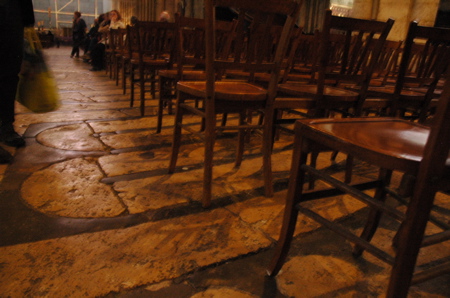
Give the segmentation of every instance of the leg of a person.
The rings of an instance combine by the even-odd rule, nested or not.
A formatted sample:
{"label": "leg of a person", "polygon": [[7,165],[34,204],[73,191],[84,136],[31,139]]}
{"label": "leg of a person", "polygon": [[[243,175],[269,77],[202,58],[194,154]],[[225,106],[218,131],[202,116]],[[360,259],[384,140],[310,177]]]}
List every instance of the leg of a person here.
{"label": "leg of a person", "polygon": [[9,125],[13,123],[15,119],[14,107],[15,103],[15,98],[17,86],[19,79],[17,75],[13,75],[9,76],[1,77],[0,84],[0,92],[2,99],[0,102],[0,113],[1,125]]}
{"label": "leg of a person", "polygon": [[21,19],[20,9],[18,5],[18,1],[8,1],[5,6],[0,7],[0,28],[8,28],[8,30],[0,30],[0,40],[8,40],[8,42],[0,42],[0,65],[2,65],[2,70],[0,74],[0,141],[10,146],[19,147],[25,145],[23,138],[14,131],[13,125],[15,118],[15,112],[14,108],[16,91],[18,82],[18,74],[22,63],[23,47],[23,34],[24,28]]}
{"label": "leg of a person", "polygon": [[75,46],[76,40],[74,35],[72,38],[72,48],[70,56],[72,59],[75,54]]}
{"label": "leg of a person", "polygon": [[92,51],[98,43],[98,39],[96,38],[92,38],[90,42],[88,51],[91,52],[92,52]]}
{"label": "leg of a person", "polygon": [[72,57],[74,56],[79,57],[79,51],[80,41],[78,39],[74,38],[73,41],[73,46],[71,56]]}
{"label": "leg of a person", "polygon": [[2,98],[0,101],[0,117],[1,121],[0,132],[0,141],[4,143],[9,146],[17,147],[21,147],[25,145],[25,142],[23,138],[15,132],[13,124],[15,120],[15,99],[18,81],[19,81],[18,75],[13,75],[9,76],[5,76],[0,79],[0,93]]}
{"label": "leg of a person", "polygon": [[94,48],[91,53],[92,64],[93,68],[92,70],[100,70],[104,68],[103,62],[104,58],[105,46],[103,43],[97,43],[97,44]]}
{"label": "leg of a person", "polygon": [[87,37],[84,42],[84,50],[83,54],[86,55],[89,50],[89,46],[91,42],[91,38]]}

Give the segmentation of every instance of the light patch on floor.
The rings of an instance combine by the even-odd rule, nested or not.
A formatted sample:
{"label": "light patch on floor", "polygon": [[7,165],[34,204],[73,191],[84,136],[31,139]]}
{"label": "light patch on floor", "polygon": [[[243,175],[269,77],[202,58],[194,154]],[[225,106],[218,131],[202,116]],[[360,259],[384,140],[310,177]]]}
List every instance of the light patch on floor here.
{"label": "light patch on floor", "polygon": [[92,233],[6,247],[0,247],[0,263],[2,267],[0,274],[0,287],[5,297],[43,296],[54,297],[78,297],[83,296],[94,297],[121,290],[171,279],[205,266],[253,252],[270,245],[270,241],[259,231],[251,228],[223,208],[213,211],[152,223],[148,223],[124,229]]}

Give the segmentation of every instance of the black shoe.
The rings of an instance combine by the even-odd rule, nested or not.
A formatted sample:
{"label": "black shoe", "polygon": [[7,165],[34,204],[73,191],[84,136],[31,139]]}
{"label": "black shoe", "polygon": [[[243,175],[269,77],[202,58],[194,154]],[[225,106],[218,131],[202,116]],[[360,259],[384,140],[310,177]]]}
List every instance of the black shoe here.
{"label": "black shoe", "polygon": [[15,131],[12,124],[8,124],[0,127],[0,142],[1,142],[9,146],[16,147],[16,148],[25,146],[25,141],[22,136],[21,136],[16,132]]}
{"label": "black shoe", "polygon": [[7,151],[4,149],[0,147],[0,164],[7,164],[11,162],[13,158],[11,154]]}

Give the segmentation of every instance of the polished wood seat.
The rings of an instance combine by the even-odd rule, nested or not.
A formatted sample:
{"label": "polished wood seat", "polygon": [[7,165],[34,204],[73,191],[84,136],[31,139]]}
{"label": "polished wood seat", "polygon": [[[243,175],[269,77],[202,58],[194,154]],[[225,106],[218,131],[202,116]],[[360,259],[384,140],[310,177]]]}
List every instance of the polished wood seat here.
{"label": "polished wood seat", "polygon": [[[268,270],[269,274],[273,276],[279,272],[287,255],[296,225],[298,214],[300,213],[318,222],[355,244],[354,255],[359,257],[365,250],[388,264],[393,266],[386,297],[397,298],[407,297],[409,286],[450,272],[449,254],[443,249],[444,255],[423,266],[423,270],[414,272],[419,251],[423,247],[437,244],[450,240],[450,226],[447,219],[436,220],[431,214],[436,191],[450,191],[450,124],[448,120],[450,116],[450,81],[446,81],[431,128],[417,123],[397,118],[306,119],[297,121],[295,127],[295,143],[283,224],[276,251]],[[318,149],[326,148],[343,152],[380,169],[378,179],[355,184],[346,183],[324,171],[320,171],[306,164],[308,154]],[[314,200],[327,198],[345,193],[366,204],[370,210],[365,227],[358,237],[350,228],[329,219],[314,210]],[[392,241],[395,248],[395,255],[381,249],[382,244],[374,245],[371,241],[381,220],[381,215],[389,216],[398,222],[398,230]],[[409,198],[402,198],[391,183],[392,171],[397,171],[413,178]],[[322,180],[331,187],[312,191],[303,191],[307,177]],[[406,212],[387,201],[388,194],[407,204]],[[427,224],[432,218],[436,229],[426,230]],[[373,197],[364,191],[369,189],[375,189]],[[440,216],[448,215],[447,209]],[[306,206],[305,201],[311,202]]]}
{"label": "polished wood seat", "polygon": [[[300,3],[288,0],[275,1],[265,0],[205,0],[205,9],[206,81],[201,82],[181,81],[177,82],[177,93],[176,110],[171,159],[169,167],[169,174],[175,171],[181,140],[181,128],[192,131],[189,125],[184,125],[183,120],[184,114],[193,114],[199,116],[204,125],[205,154],[202,205],[206,207],[210,206],[212,195],[212,178],[214,144],[218,130],[230,130],[238,132],[238,146],[235,165],[240,166],[244,149],[244,143],[246,132],[252,129],[260,129],[265,126],[247,122],[248,112],[254,110],[264,110],[276,95],[276,89],[283,60],[286,54],[289,37],[300,12]],[[225,7],[234,7],[239,13],[237,20],[236,31],[231,49],[230,55],[226,57],[217,57],[215,49],[216,42],[214,38],[215,30],[214,10],[216,6]],[[224,75],[228,70],[244,70],[250,73],[270,73],[271,77],[267,89],[248,81],[227,81]],[[269,197],[273,193],[268,154],[270,154],[269,143],[263,141],[263,172],[265,184],[265,192]],[[281,37],[273,50],[273,41],[267,33],[273,25],[278,25],[279,15],[286,16]],[[217,126],[217,115],[236,114],[239,120],[237,124],[221,126]],[[268,47],[275,53],[271,56],[273,60],[263,62],[254,59],[256,51],[268,51]],[[192,104],[193,100],[201,101],[199,105]],[[253,16],[249,25],[248,15]]]}

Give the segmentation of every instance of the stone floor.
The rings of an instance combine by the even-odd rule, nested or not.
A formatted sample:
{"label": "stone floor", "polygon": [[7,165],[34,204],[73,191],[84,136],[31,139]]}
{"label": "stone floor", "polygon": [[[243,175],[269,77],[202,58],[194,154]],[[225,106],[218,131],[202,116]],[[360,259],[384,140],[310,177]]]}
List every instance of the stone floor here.
{"label": "stone floor", "polygon": [[[138,108],[129,108],[129,97],[103,72],[89,72],[89,66],[78,59],[69,59],[70,47],[45,49],[45,55],[58,85],[62,106],[56,111],[44,114],[34,114],[18,104],[16,129],[26,137],[27,147],[16,150],[5,146],[16,157],[12,165],[0,165],[0,297],[299,297],[378,297],[384,295],[391,268],[366,253],[359,260],[352,257],[350,244],[305,218],[300,218],[295,240],[283,270],[275,279],[266,277],[265,271],[279,233],[290,164],[292,135],[281,135],[275,146],[273,160],[276,192],[273,198],[264,197],[262,191],[260,143],[260,135],[251,136],[242,166],[238,169],[233,168],[234,140],[232,133],[218,137],[215,155],[213,202],[211,209],[201,209],[202,142],[194,137],[185,137],[176,173],[169,175],[167,169],[170,151],[173,116],[165,116],[163,133],[155,134],[156,101],[149,98],[146,102],[146,116],[140,118]],[[366,209],[344,196],[315,204],[322,213],[341,221],[355,231],[360,230]],[[448,275],[410,288],[410,297],[450,297],[450,277]],[[396,224],[385,218],[374,240],[387,250],[392,250],[389,239],[395,231]],[[448,244],[425,250],[420,257],[425,261],[439,254],[448,259]],[[376,174],[376,170],[360,162],[355,167],[356,179],[369,178]],[[327,154],[321,154],[319,164],[340,176],[343,163],[330,165]],[[450,203],[447,196],[439,195],[447,213]]]}

